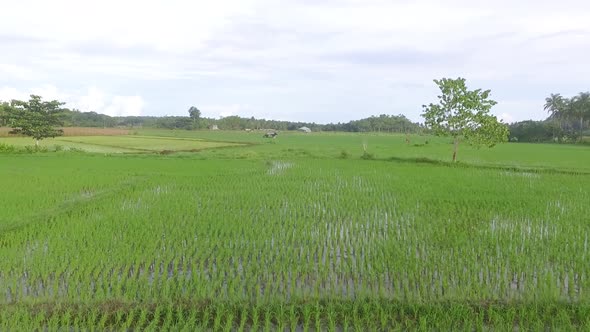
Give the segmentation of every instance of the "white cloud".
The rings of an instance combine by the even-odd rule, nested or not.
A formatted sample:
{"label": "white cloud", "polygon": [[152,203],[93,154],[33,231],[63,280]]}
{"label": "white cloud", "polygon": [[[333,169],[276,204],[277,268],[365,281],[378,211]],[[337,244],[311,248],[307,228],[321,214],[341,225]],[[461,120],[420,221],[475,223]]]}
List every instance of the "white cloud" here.
{"label": "white cloud", "polygon": [[25,92],[19,91],[18,89],[6,87],[2,87],[1,89],[0,87],[0,101],[11,101],[12,99],[23,100],[28,100],[29,95]]}
{"label": "white cloud", "polygon": [[[508,123],[517,121],[528,120],[541,120],[547,117],[547,113],[543,109],[544,100],[509,100],[511,101],[501,102],[493,108],[493,113],[497,115],[497,117]],[[529,111],[532,109],[541,111],[533,113]]]}
{"label": "white cloud", "polygon": [[72,109],[77,109],[84,112],[89,112],[91,111],[112,116],[137,116],[141,115],[146,103],[142,97],[138,95],[128,96],[110,95],[95,87],[88,88],[86,93],[65,92],[52,85],[44,85],[33,88],[29,91],[20,90],[15,88],[5,87],[0,87],[0,100],[9,101],[13,99],[24,100],[28,100],[31,94],[39,95],[45,100],[58,100],[66,103],[65,107]]}
{"label": "white cloud", "polygon": [[55,86],[48,84],[31,88],[29,91],[27,91],[18,89],[10,87],[0,87],[0,100],[9,101],[13,99],[24,100],[29,100],[30,95],[37,95],[41,96],[45,100],[56,100],[65,101],[70,99],[70,95],[58,90]]}
{"label": "white cloud", "polygon": [[514,117],[510,114],[505,112],[500,115],[500,119],[505,123],[510,123],[514,122]]}
{"label": "white cloud", "polygon": [[36,78],[36,74],[30,68],[19,65],[13,64],[6,64],[0,63],[0,76],[9,77],[18,80],[31,80]]}
{"label": "white cloud", "polygon": [[87,93],[87,94],[79,97],[77,101],[77,108],[83,111],[91,111],[104,110],[107,102],[105,93],[99,89],[95,87],[89,87]]}
{"label": "white cloud", "polygon": [[50,3],[42,0],[22,0],[3,7],[4,15],[0,16],[0,31],[18,31],[23,35],[51,40],[61,43],[85,41],[105,41],[122,46],[139,45],[151,45],[161,50],[174,52],[193,49],[198,46],[218,28],[228,23],[233,15],[249,12],[250,0],[226,0],[213,2],[204,0],[128,0],[124,1],[112,0],[105,0],[98,2],[92,2],[72,0],[55,0]]}
{"label": "white cloud", "polygon": [[103,109],[101,113],[113,116],[140,116],[145,105],[144,100],[139,96],[115,96],[110,104]]}
{"label": "white cloud", "polygon": [[232,116],[236,115],[246,117],[253,116],[255,112],[247,105],[233,104],[227,105],[204,105],[198,108],[201,110],[204,117],[210,117],[215,118]]}
{"label": "white cloud", "polygon": [[[590,1],[562,0],[558,5],[548,0],[499,0],[491,2],[459,0],[438,1],[432,0],[401,1],[381,0],[222,0],[213,2],[204,0],[143,0],[86,2],[73,0],[20,0],[6,4],[0,14],[0,44],[10,52],[0,52],[0,86],[37,86],[49,80],[72,95],[65,98],[82,109],[115,114],[135,114],[143,111],[148,102],[151,110],[185,110],[189,101],[211,106],[210,111],[203,107],[206,116],[249,115],[321,122],[346,120],[342,116],[357,118],[380,113],[406,113],[410,119],[419,119],[420,106],[436,98],[432,78],[464,76],[472,88],[491,88],[499,104],[494,110],[496,114],[507,113],[515,120],[546,117],[539,104],[551,92],[569,94],[588,89],[587,79],[590,69],[586,54],[590,54]],[[109,87],[109,91],[91,90],[79,92],[89,86]],[[426,88],[405,88],[420,85]],[[132,92],[124,89],[133,85]]]}

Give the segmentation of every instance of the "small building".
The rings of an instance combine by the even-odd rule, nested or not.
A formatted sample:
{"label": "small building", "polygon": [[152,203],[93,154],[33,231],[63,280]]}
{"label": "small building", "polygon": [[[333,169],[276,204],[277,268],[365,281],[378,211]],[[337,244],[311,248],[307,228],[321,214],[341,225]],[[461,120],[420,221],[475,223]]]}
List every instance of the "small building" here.
{"label": "small building", "polygon": [[310,128],[304,126],[304,127],[299,128],[298,131],[307,133],[311,133],[312,132]]}
{"label": "small building", "polygon": [[210,130],[219,130],[218,125],[214,124],[210,126]]}

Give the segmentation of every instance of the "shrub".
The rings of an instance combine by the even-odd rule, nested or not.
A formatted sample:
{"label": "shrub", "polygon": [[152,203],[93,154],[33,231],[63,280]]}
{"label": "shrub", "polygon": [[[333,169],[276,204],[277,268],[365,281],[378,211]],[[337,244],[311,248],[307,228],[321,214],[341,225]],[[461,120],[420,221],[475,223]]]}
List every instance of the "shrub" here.
{"label": "shrub", "polygon": [[15,146],[6,144],[4,143],[0,143],[0,153],[12,153],[17,152],[17,148]]}
{"label": "shrub", "polygon": [[362,156],[361,154],[361,159],[367,160],[371,160],[375,159],[375,155],[372,153],[370,153],[366,151],[365,150]]}

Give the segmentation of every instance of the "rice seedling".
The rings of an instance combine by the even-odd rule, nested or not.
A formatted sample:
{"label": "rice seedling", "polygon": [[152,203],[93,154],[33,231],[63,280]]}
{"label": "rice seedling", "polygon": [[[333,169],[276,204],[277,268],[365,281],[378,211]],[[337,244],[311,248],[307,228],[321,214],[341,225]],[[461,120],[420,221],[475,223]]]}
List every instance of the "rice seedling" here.
{"label": "rice seedling", "polygon": [[[311,330],[482,329],[550,328],[583,329],[590,325],[588,242],[590,231],[590,176],[572,160],[565,169],[499,169],[482,165],[458,166],[352,158],[296,156],[285,160],[280,140],[270,148],[272,158],[227,160],[208,151],[208,160],[197,156],[101,156],[89,154],[0,155],[0,255],[0,330],[115,329]],[[334,151],[358,149],[358,142],[345,135]],[[380,139],[371,143],[379,156],[387,155]]]}

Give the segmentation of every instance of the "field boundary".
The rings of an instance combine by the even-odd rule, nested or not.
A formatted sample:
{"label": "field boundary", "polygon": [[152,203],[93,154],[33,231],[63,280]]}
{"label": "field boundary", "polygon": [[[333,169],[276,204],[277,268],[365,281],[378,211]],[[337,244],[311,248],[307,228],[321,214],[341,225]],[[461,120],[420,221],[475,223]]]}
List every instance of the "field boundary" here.
{"label": "field boundary", "polygon": [[[132,133],[132,129],[118,128],[110,128],[88,127],[60,127],[58,128],[64,130],[64,136],[68,137],[75,136],[122,136],[129,135]],[[9,134],[9,131],[13,129],[9,127],[0,127],[0,137],[25,137],[22,135],[17,135]]]}
{"label": "field boundary", "polygon": [[383,159],[374,159],[401,163],[407,163],[431,165],[453,168],[467,168],[493,170],[501,170],[513,172],[530,173],[553,174],[576,175],[581,175],[586,176],[590,175],[590,171],[582,171],[563,169],[536,167],[523,167],[507,165],[498,165],[482,164],[459,162],[453,162],[427,158],[425,157],[406,158],[398,157],[391,157]]}

